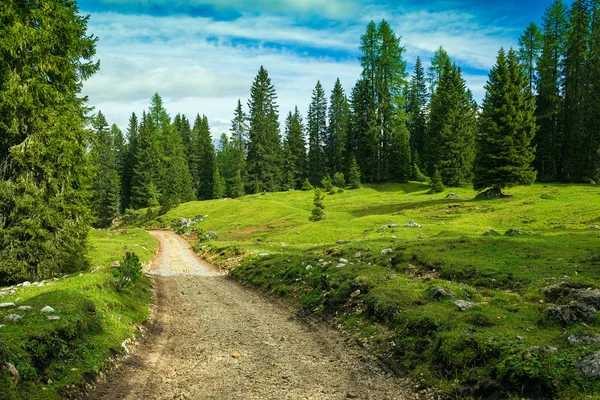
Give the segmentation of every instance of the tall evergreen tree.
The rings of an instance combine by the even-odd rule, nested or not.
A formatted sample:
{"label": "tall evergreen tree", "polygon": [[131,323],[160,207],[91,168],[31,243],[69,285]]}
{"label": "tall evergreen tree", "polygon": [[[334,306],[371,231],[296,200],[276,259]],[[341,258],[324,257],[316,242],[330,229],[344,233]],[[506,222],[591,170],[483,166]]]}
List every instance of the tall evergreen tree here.
{"label": "tall evergreen tree", "polygon": [[250,98],[248,102],[249,112],[248,116],[249,128],[248,137],[249,135],[247,162],[246,166],[248,175],[247,188],[250,193],[255,193],[263,191],[278,191],[282,177],[281,140],[279,130],[277,98],[275,90],[267,71],[261,66],[251,88]]}
{"label": "tall evergreen tree", "polygon": [[542,47],[542,35],[539,29],[535,23],[530,23],[527,27],[524,32],[519,38],[519,59],[524,67],[528,77],[530,96],[534,97],[537,77],[536,74],[536,68],[539,60]]}
{"label": "tall evergreen tree", "polygon": [[437,88],[442,75],[447,65],[451,64],[451,60],[448,54],[444,48],[440,46],[436,51],[432,57],[430,66],[428,69],[429,92],[432,96],[437,90]]}
{"label": "tall evergreen tree", "polygon": [[535,149],[530,143],[537,129],[534,113],[534,100],[530,95],[528,88],[528,78],[518,60],[517,53],[511,49],[507,55],[503,49],[499,51],[496,64],[489,73],[480,124],[481,129],[478,141],[478,150],[475,162],[475,174],[473,182],[474,190],[492,189],[495,195],[499,195],[501,189],[518,185],[530,185],[535,179],[536,174],[531,166],[534,156]]}
{"label": "tall evergreen tree", "polygon": [[218,170],[223,181],[221,193],[222,196],[231,196],[231,183],[236,177],[237,166],[236,163],[236,154],[234,146],[225,133],[220,136],[216,149],[216,162]]}
{"label": "tall evergreen tree", "polygon": [[103,114],[99,111],[98,114],[94,119],[93,126],[94,131],[93,134],[91,155],[90,155],[93,174],[92,185],[92,208],[96,221],[95,226],[101,228],[105,228],[110,226],[113,219],[119,215],[120,205],[120,185],[114,136]]}
{"label": "tall evergreen tree", "polygon": [[191,126],[190,122],[184,114],[177,114],[174,119],[173,124],[175,128],[179,133],[188,166],[188,171],[190,168],[190,161],[191,155],[192,139]]}
{"label": "tall evergreen tree", "polygon": [[326,136],[327,122],[327,102],[323,88],[319,80],[313,91],[308,113],[308,133],[309,139],[308,162],[308,177],[311,184],[315,186],[319,184],[325,175],[325,166],[326,164],[324,146],[324,141]]}
{"label": "tall evergreen tree", "polygon": [[125,149],[126,151],[123,166],[123,172],[121,178],[121,206],[123,211],[130,208],[130,204],[132,180],[136,161],[136,154],[139,146],[138,127],[138,122],[136,114],[132,113],[130,117],[127,132],[127,143]]}
{"label": "tall evergreen tree", "polygon": [[115,167],[118,174],[120,187],[119,188],[119,201],[120,207],[119,212],[123,213],[125,209],[123,203],[123,183],[127,161],[128,153],[128,145],[122,132],[119,127],[114,123],[111,127],[111,136],[113,139],[113,144],[115,155]]}
{"label": "tall evergreen tree", "polygon": [[88,17],[81,16],[75,2],[67,1],[47,1],[42,3],[25,1],[3,1],[1,6],[0,63],[0,285],[21,280],[37,280],[78,270],[86,266],[86,239],[90,221],[85,188],[89,182],[85,153],[87,136],[86,130],[85,99],[79,96],[82,84],[98,70],[99,63],[94,62],[96,38],[86,32]]}
{"label": "tall evergreen tree", "polygon": [[346,154],[347,134],[349,127],[349,115],[350,111],[349,104],[340,81],[338,77],[335,83],[331,94],[329,111],[328,116],[329,123],[325,140],[325,158],[327,161],[327,168],[331,174],[340,173],[345,171],[349,160],[346,159]]}
{"label": "tall evergreen tree", "polygon": [[245,190],[244,187],[247,180],[246,159],[248,143],[248,133],[247,118],[243,110],[240,99],[238,102],[230,130],[231,138],[231,142],[235,155],[235,171],[229,183],[230,187],[230,196],[234,198],[239,197],[245,194]]}
{"label": "tall evergreen tree", "polygon": [[586,161],[591,179],[597,182],[600,180],[600,113],[597,112],[600,110],[600,1],[594,0],[592,4],[592,16],[589,52],[588,69],[589,73],[585,104],[587,107],[586,137],[587,147],[581,155]]}
{"label": "tall evergreen tree", "polygon": [[425,74],[420,58],[417,58],[415,65],[415,70],[409,86],[407,108],[408,120],[407,124],[410,133],[411,157],[413,168],[423,168],[421,158],[424,153],[424,143],[427,127],[427,119],[426,108],[428,101],[428,92]]}
{"label": "tall evergreen tree", "polygon": [[378,142],[378,132],[375,110],[375,103],[365,79],[359,79],[352,90],[351,98],[351,102],[352,115],[348,138],[347,151],[350,155],[354,156],[359,166],[362,178],[367,182],[374,182],[377,178]]}
{"label": "tall evergreen tree", "polygon": [[564,169],[563,164],[563,123],[561,119],[564,100],[561,89],[563,85],[564,75],[564,60],[565,42],[567,31],[567,8],[562,0],[555,0],[545,12],[543,18],[543,39],[541,56],[537,67],[539,80],[538,81],[536,103],[536,112],[537,122],[540,128],[534,140],[534,144],[537,148],[534,166],[538,172],[538,177],[543,181],[555,180],[563,176]]}
{"label": "tall evergreen tree", "polygon": [[217,171],[216,157],[211,135],[208,119],[205,115],[201,117],[197,114],[193,129],[193,145],[195,153],[195,164],[196,166],[194,179],[198,188],[197,191],[197,196],[199,200],[206,200],[220,198],[220,178]]}
{"label": "tall evergreen tree", "polygon": [[159,202],[160,194],[157,183],[160,176],[160,154],[156,145],[155,134],[155,130],[148,115],[144,110],[138,129],[138,146],[133,164],[133,170],[131,182],[131,187],[130,206],[135,209],[158,206]]}
{"label": "tall evergreen tree", "polygon": [[294,113],[289,113],[286,119],[285,130],[284,151],[285,155],[284,159],[286,163],[284,170],[287,175],[286,180],[290,188],[300,189],[308,175],[306,151],[306,143],[304,135],[304,129],[302,117],[296,106]]}

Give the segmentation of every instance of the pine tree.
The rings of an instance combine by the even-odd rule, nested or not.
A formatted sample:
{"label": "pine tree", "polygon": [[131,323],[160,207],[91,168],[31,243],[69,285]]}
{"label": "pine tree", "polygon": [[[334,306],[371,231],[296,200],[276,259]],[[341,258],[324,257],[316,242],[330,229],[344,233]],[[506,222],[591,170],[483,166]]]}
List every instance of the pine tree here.
{"label": "pine tree", "polygon": [[236,170],[230,183],[230,195],[234,198],[239,197],[245,194],[244,187],[244,183],[247,179],[246,163],[246,159],[248,143],[248,127],[246,123],[247,119],[245,114],[243,111],[241,102],[239,99],[238,102],[230,130],[231,137],[231,141],[235,154],[235,170]]}
{"label": "pine tree", "polygon": [[537,130],[534,113],[534,101],[530,96],[528,89],[528,78],[518,61],[516,51],[510,50],[507,55],[503,49],[498,52],[497,62],[489,74],[480,122],[481,127],[478,142],[478,149],[475,162],[475,174],[473,182],[474,189],[479,191],[490,188],[491,192],[486,197],[493,197],[501,194],[501,189],[518,185],[530,185],[535,179],[536,174],[531,166],[534,156],[535,148],[530,144]]}
{"label": "pine tree", "polygon": [[536,147],[536,157],[534,165],[540,179],[544,181],[550,181],[563,177],[564,169],[562,122],[561,118],[564,100],[561,91],[564,78],[564,61],[565,40],[568,26],[566,12],[566,7],[562,0],[555,0],[544,13],[543,20],[543,39],[541,56],[537,67],[538,81],[536,103],[536,111],[537,123],[540,128],[533,142]]}
{"label": "pine tree", "polygon": [[530,23],[525,30],[523,34],[519,38],[519,59],[524,67],[528,77],[530,97],[535,95],[535,87],[537,78],[536,71],[537,64],[539,60],[542,47],[542,35],[535,23]]}
{"label": "pine tree", "polygon": [[1,6],[0,67],[0,285],[21,280],[38,280],[86,268],[86,239],[91,217],[84,188],[89,184],[89,174],[86,165],[85,99],[79,96],[82,84],[98,70],[99,63],[94,62],[96,37],[87,33],[87,17],[81,16],[75,2],[44,2],[42,6],[38,2],[3,1]]}
{"label": "pine tree", "polygon": [[317,222],[325,219],[323,200],[325,195],[321,191],[318,187],[314,192],[314,206],[311,213],[309,220],[313,222]]}
{"label": "pine tree", "polygon": [[430,193],[438,193],[443,192],[445,188],[443,182],[442,177],[437,168],[435,168],[434,172],[431,179],[431,188]]}
{"label": "pine tree", "polygon": [[132,208],[137,209],[148,207],[154,207],[159,205],[160,192],[156,183],[159,178],[159,174],[160,154],[156,146],[155,134],[155,130],[150,119],[145,111],[142,113],[142,119],[138,128],[138,148],[135,154],[134,166],[132,176],[130,203]]}
{"label": "pine tree", "polygon": [[346,156],[347,133],[349,126],[349,115],[350,111],[349,104],[340,81],[338,77],[335,83],[330,98],[330,104],[328,116],[329,123],[325,140],[325,158],[327,161],[327,169],[333,174],[345,171],[347,163]]}
{"label": "pine tree", "polygon": [[191,126],[190,122],[184,114],[177,114],[174,119],[173,124],[180,136],[187,163],[188,163],[188,171],[190,168],[190,161],[191,155],[192,139]]}
{"label": "pine tree", "polygon": [[119,213],[122,214],[125,210],[123,203],[123,183],[127,161],[128,151],[128,146],[122,132],[115,123],[111,127],[111,136],[113,139],[113,146],[115,154],[115,168],[117,172],[120,185],[119,190],[119,202],[120,206]]}
{"label": "pine tree", "polygon": [[132,113],[127,131],[127,143],[125,147],[126,152],[125,153],[123,165],[123,172],[121,178],[121,202],[122,212],[131,207],[130,206],[132,180],[136,162],[136,155],[139,147],[138,122],[136,114]]}
{"label": "pine tree", "polygon": [[410,134],[411,156],[412,166],[413,170],[423,168],[420,157],[424,152],[424,143],[427,127],[427,121],[426,108],[428,101],[428,95],[427,84],[425,75],[420,58],[417,58],[415,65],[415,70],[409,86],[407,107],[408,121],[407,123]]}
{"label": "pine tree", "polygon": [[311,184],[315,185],[319,184],[325,173],[325,167],[326,163],[324,149],[324,140],[326,135],[327,123],[326,119],[327,115],[327,101],[325,97],[325,93],[319,80],[313,91],[308,113],[308,130],[309,136],[308,165],[308,176]]}
{"label": "pine tree", "polygon": [[449,56],[445,49],[440,46],[433,56],[431,60],[431,64],[428,69],[429,93],[432,95],[437,91],[439,82],[444,71],[447,66],[451,64],[451,61]]}
{"label": "pine tree", "polygon": [[595,0],[592,5],[592,17],[590,39],[590,45],[588,67],[589,75],[585,103],[588,109],[587,114],[588,118],[586,124],[586,135],[587,147],[581,156],[585,158],[592,179],[597,182],[600,180],[600,113],[597,112],[600,108],[600,1]]}
{"label": "pine tree", "polygon": [[249,112],[248,116],[249,130],[248,152],[246,165],[248,174],[247,188],[249,193],[255,193],[265,191],[278,191],[282,177],[281,141],[279,132],[278,109],[276,102],[276,93],[266,70],[261,66],[251,88],[250,98],[248,102]]}
{"label": "pine tree", "polygon": [[220,179],[217,173],[217,169],[215,151],[212,141],[208,118],[204,116],[197,115],[194,125],[192,136],[195,158],[194,162],[195,166],[195,173],[194,178],[197,188],[197,198],[200,200],[207,200],[219,197],[219,187]]}
{"label": "pine tree", "polygon": [[108,123],[102,113],[99,111],[93,122],[93,135],[91,157],[91,162],[93,174],[92,187],[92,208],[96,221],[95,226],[101,228],[105,228],[110,226],[114,218],[118,216],[120,208],[120,187],[119,176],[117,168],[116,150],[114,146],[114,138],[111,134]]}
{"label": "pine tree", "polygon": [[348,139],[347,151],[350,155],[354,156],[360,168],[361,175],[365,181],[370,182],[376,181],[377,177],[378,143],[378,134],[375,112],[375,102],[368,87],[367,81],[363,79],[359,79],[352,91],[351,98],[352,116]]}
{"label": "pine tree", "polygon": [[348,183],[351,189],[357,189],[360,187],[361,181],[360,169],[356,160],[353,156],[350,162],[348,177]]}
{"label": "pine tree", "polygon": [[294,113],[289,113],[286,119],[285,132],[284,151],[285,155],[284,159],[287,164],[283,167],[286,175],[286,181],[293,180],[293,185],[289,188],[300,189],[304,181],[308,177],[306,150],[306,143],[304,135],[304,129],[302,117],[297,107],[295,107]]}

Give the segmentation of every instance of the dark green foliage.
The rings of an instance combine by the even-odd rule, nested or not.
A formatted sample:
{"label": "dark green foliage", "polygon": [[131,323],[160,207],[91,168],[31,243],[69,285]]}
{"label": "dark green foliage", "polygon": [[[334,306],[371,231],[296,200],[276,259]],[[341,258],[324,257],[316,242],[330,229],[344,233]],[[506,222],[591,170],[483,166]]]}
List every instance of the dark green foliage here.
{"label": "dark green foliage", "polygon": [[486,85],[486,94],[480,119],[480,133],[478,143],[478,149],[475,162],[475,174],[473,182],[475,190],[490,188],[496,190],[517,185],[530,185],[535,179],[536,174],[531,166],[534,156],[535,149],[530,143],[535,134],[537,128],[535,122],[533,100],[528,93],[528,79],[518,61],[516,51],[510,50],[507,55],[504,50],[500,50],[496,64],[490,72],[488,81]]}
{"label": "dark green foliage", "polygon": [[123,212],[130,207],[132,180],[136,162],[136,156],[138,149],[139,143],[138,126],[138,122],[136,114],[132,113],[127,131],[127,142],[124,149],[123,168],[121,179],[121,207]]}
{"label": "dark green foliage", "polygon": [[326,174],[322,179],[320,183],[321,187],[325,189],[325,191],[330,192],[334,189],[334,185],[331,178],[329,174]]}
{"label": "dark green foliage", "polygon": [[119,291],[124,290],[123,289],[136,283],[142,276],[142,266],[139,258],[135,253],[131,252],[127,252],[126,254],[120,262],[116,270],[117,273],[116,278],[116,289]]}
{"label": "dark green foliage", "polygon": [[248,151],[246,166],[248,174],[247,189],[248,193],[258,193],[264,191],[278,191],[282,177],[281,140],[279,132],[278,109],[276,102],[276,92],[266,69],[261,66],[251,88],[250,98],[248,102],[249,111],[248,115],[249,129]]}
{"label": "dark green foliage", "polygon": [[325,140],[325,157],[327,161],[327,167],[331,174],[345,172],[348,161],[346,148],[349,123],[350,107],[339,78],[335,82],[330,98],[330,103],[328,115],[328,119],[329,123]]}
{"label": "dark green foliage", "polygon": [[355,158],[353,156],[351,159],[348,176],[348,183],[351,189],[357,189],[360,187],[361,181],[360,168],[359,170],[358,164]]}
{"label": "dark green foliage", "polygon": [[340,172],[333,174],[333,176],[332,181],[333,185],[339,188],[344,188],[346,184],[344,174]]}
{"label": "dark green foliage", "polygon": [[112,220],[119,215],[120,207],[120,180],[117,161],[117,150],[115,147],[115,137],[112,136],[121,132],[118,129],[111,131],[103,114],[100,111],[95,118],[93,124],[92,145],[90,157],[90,162],[92,169],[93,176],[92,183],[92,210],[96,219],[95,227],[106,228],[112,224]]}
{"label": "dark green foliage", "polygon": [[588,66],[589,73],[585,103],[587,108],[586,138],[588,145],[581,157],[586,159],[587,163],[587,168],[594,181],[600,181],[600,113],[596,111],[600,109],[600,2],[594,1],[592,8],[592,21],[591,25]]}
{"label": "dark green foliage", "polygon": [[288,188],[295,189],[300,189],[308,174],[307,166],[306,143],[304,135],[304,128],[302,118],[296,106],[294,113],[289,113],[286,119],[285,129],[284,152],[284,171]]}
{"label": "dark green foliage", "polygon": [[197,199],[204,200],[214,199],[220,197],[219,188],[220,179],[217,170],[215,151],[212,141],[208,119],[205,115],[201,117],[198,113],[195,121],[192,133],[193,153],[194,177],[193,177],[197,190]]}
{"label": "dark green foliage", "polygon": [[29,279],[41,279],[86,267],[85,250],[90,218],[86,190],[90,177],[86,164],[85,100],[78,96],[83,83],[98,70],[98,63],[94,62],[96,37],[87,34],[87,17],[81,17],[75,2],[52,1],[44,2],[42,7],[34,2],[3,1],[0,10],[0,154],[0,284]]}
{"label": "dark green foliage", "polygon": [[311,102],[309,106],[308,117],[308,134],[309,138],[308,161],[308,175],[310,182],[314,185],[319,184],[325,173],[325,166],[326,164],[324,148],[327,129],[326,121],[327,115],[327,102],[323,88],[320,82],[317,82],[312,94]]}
{"label": "dark green foliage", "polygon": [[417,58],[414,74],[411,80],[408,93],[407,110],[407,124],[410,135],[411,161],[414,169],[423,167],[419,155],[424,153],[424,144],[427,128],[427,124],[426,109],[428,98],[427,84],[425,75],[420,58]]}
{"label": "dark green foliage", "polygon": [[536,70],[537,64],[539,60],[542,47],[542,35],[535,23],[530,23],[527,27],[524,32],[519,38],[519,59],[524,68],[528,78],[528,86],[530,95],[534,97],[535,89],[535,84],[537,79]]}
{"label": "dark green foliage", "polygon": [[246,123],[247,118],[243,111],[241,102],[239,99],[238,102],[230,130],[231,138],[230,142],[233,148],[234,156],[234,169],[235,171],[229,183],[230,191],[230,196],[233,198],[239,197],[245,194],[244,187],[244,183],[247,179],[246,162],[248,131],[248,127]]}
{"label": "dark green foliage", "polygon": [[143,112],[142,119],[138,129],[138,146],[134,156],[131,189],[130,206],[135,209],[158,206],[160,194],[156,182],[159,177],[159,172],[160,156],[156,147],[155,133],[151,122],[146,113],[147,112]]}
{"label": "dark green foliage", "polygon": [[436,168],[431,179],[431,193],[439,193],[444,191],[445,187],[441,176],[439,172]]}
{"label": "dark green foliage", "polygon": [[314,188],[313,186],[308,179],[309,178],[306,178],[301,187],[301,190],[306,191],[313,190]]}
{"label": "dark green foliage", "polygon": [[430,86],[429,91],[430,96],[437,91],[438,85],[444,71],[447,65],[451,63],[450,57],[446,51],[440,46],[433,56],[431,60],[431,64],[428,70],[428,79]]}
{"label": "dark green foliage", "polygon": [[323,200],[325,195],[321,191],[318,187],[314,192],[314,200],[313,202],[314,206],[311,213],[309,220],[313,222],[317,222],[325,219]]}

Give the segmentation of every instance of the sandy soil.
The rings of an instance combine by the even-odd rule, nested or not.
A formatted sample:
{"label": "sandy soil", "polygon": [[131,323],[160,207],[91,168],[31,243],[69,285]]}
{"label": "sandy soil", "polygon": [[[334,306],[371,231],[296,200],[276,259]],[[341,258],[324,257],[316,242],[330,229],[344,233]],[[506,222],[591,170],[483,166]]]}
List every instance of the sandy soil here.
{"label": "sandy soil", "polygon": [[198,259],[183,239],[171,232],[156,231],[151,233],[160,240],[161,250],[154,264],[156,277],[157,305],[155,318],[147,338],[132,351],[132,356],[121,366],[110,374],[88,398],[95,399],[333,399],[411,399],[406,382],[381,369],[375,359],[338,332],[322,324],[295,319],[293,310],[280,303],[242,286],[221,275],[210,265]]}

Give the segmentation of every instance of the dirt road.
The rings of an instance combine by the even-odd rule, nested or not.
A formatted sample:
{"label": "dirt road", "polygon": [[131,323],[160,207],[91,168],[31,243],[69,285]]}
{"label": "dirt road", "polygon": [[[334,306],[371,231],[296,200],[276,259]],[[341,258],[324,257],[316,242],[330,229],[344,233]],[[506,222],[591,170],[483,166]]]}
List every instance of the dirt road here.
{"label": "dirt road", "polygon": [[157,311],[148,338],[133,350],[131,357],[108,377],[89,398],[96,399],[343,399],[408,399],[406,383],[380,369],[374,359],[356,345],[347,343],[340,333],[323,325],[296,320],[292,310],[234,282],[218,274],[212,266],[197,259],[185,241],[172,232],[152,232],[161,242],[161,251],[154,265],[156,275]]}

